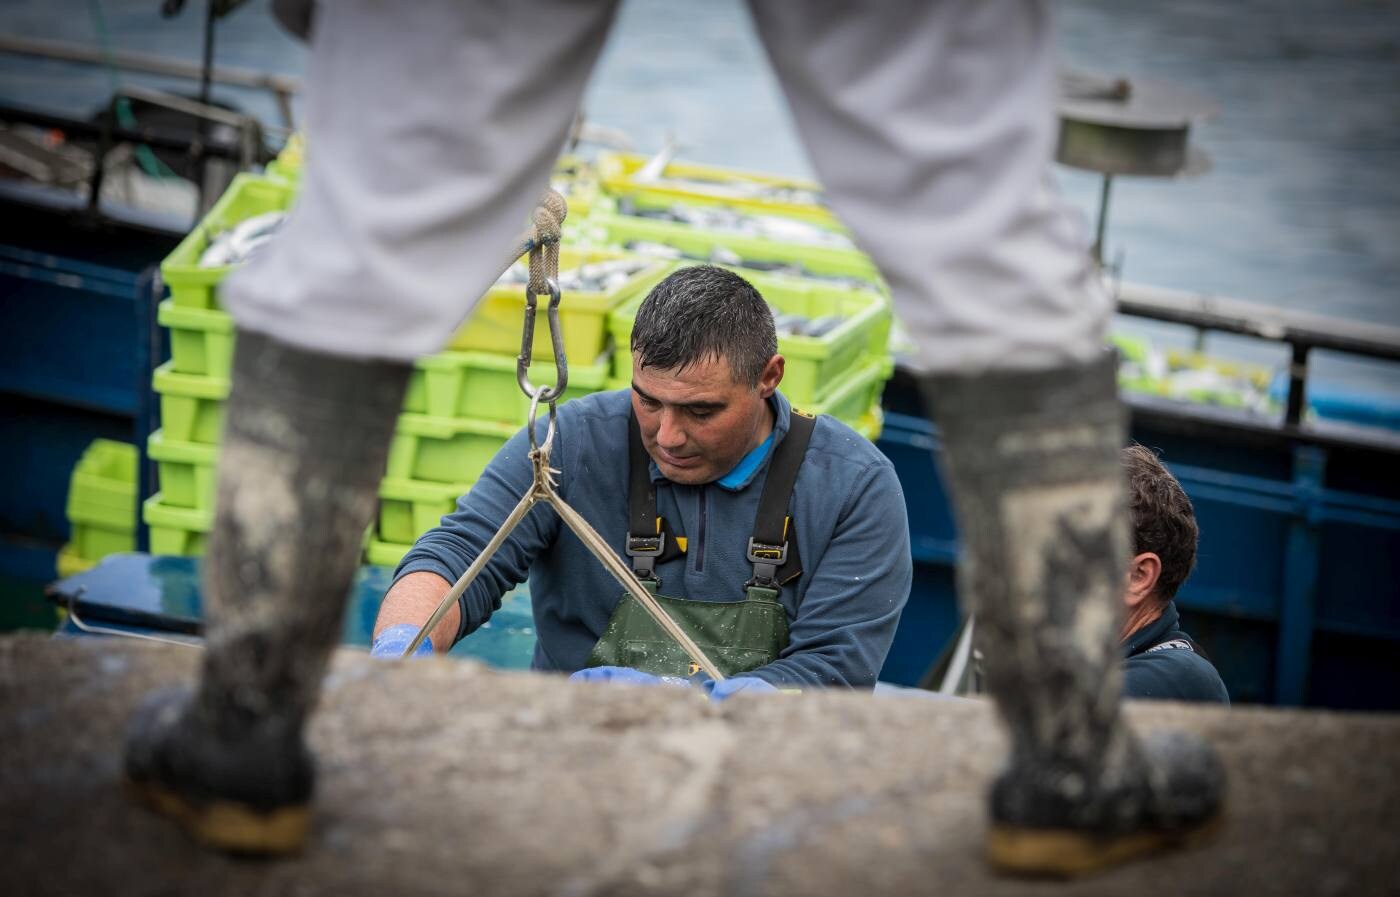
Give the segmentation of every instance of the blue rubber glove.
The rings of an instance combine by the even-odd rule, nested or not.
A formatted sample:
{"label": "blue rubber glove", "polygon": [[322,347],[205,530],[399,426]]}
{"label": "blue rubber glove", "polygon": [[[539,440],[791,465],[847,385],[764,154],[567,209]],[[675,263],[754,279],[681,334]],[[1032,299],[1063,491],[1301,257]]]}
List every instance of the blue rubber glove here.
{"label": "blue rubber glove", "polygon": [[717,683],[713,680],[708,680],[702,683],[711,700],[717,702],[722,701],[738,692],[759,693],[778,693],[779,689],[766,681],[752,676],[739,676],[726,679]]}
{"label": "blue rubber glove", "polygon": [[[400,657],[416,635],[420,627],[406,623],[387,628],[374,638],[370,650],[370,657],[395,658]],[[432,656],[433,646],[430,637],[425,637],[413,654],[412,657]]]}
{"label": "blue rubber glove", "polygon": [[689,687],[689,681],[680,677],[660,677],[630,668],[617,666],[598,666],[579,670],[569,676],[569,680],[576,682],[599,682],[635,685],[657,685]]}

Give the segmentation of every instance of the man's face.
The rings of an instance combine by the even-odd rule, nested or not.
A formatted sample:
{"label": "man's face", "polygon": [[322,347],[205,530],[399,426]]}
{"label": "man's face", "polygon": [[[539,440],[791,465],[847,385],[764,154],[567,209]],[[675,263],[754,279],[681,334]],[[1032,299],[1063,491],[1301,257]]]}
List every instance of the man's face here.
{"label": "man's face", "polygon": [[782,380],[783,358],[777,354],[770,359],[756,387],[734,381],[727,358],[709,358],[680,370],[660,371],[652,367],[642,368],[634,358],[632,402],[644,446],[665,477],[674,482],[693,485],[710,482],[727,474],[745,454],[766,438],[770,423],[767,401]]}

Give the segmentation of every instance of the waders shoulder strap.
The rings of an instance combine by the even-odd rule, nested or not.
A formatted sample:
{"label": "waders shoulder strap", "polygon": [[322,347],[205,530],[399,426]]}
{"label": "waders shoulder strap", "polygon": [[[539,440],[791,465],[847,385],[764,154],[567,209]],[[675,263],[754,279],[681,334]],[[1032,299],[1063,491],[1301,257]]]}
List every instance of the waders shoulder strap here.
{"label": "waders shoulder strap", "polygon": [[625,551],[631,560],[634,572],[643,581],[656,580],[655,567],[657,563],[667,561],[684,553],[663,519],[657,516],[656,485],[651,481],[650,468],[651,460],[644,447],[635,415],[629,413],[629,439],[628,528]]}
{"label": "waders shoulder strap", "polygon": [[776,589],[799,576],[802,572],[795,534],[788,508],[793,488],[817,419],[794,408],[791,413],[788,433],[775,448],[760,498],[753,533],[748,544],[748,559],[754,566],[754,577],[745,585]]}

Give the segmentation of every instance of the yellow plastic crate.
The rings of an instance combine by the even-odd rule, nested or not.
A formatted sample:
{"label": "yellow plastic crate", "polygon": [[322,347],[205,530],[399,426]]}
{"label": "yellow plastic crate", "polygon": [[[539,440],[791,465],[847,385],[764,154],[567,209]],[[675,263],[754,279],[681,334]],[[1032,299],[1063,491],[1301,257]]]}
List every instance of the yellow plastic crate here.
{"label": "yellow plastic crate", "polygon": [[228,378],[234,346],[234,327],[231,317],[227,313],[214,309],[179,307],[171,298],[161,302],[158,308],[158,323],[169,330],[171,349],[171,370],[178,373]]}
{"label": "yellow plastic crate", "polygon": [[876,404],[851,425],[854,430],[872,442],[878,441],[882,433],[884,420],[882,408]]}
{"label": "yellow plastic crate", "polygon": [[135,547],[135,510],[126,526],[113,526],[97,523],[73,522],[70,526],[70,540],[66,547],[78,558],[94,563],[111,554],[133,551]]}
{"label": "yellow plastic crate", "polygon": [[299,131],[291,134],[276,158],[265,166],[265,171],[268,176],[279,179],[293,185],[299,184],[304,166],[305,144],[304,135]]}
{"label": "yellow plastic crate", "polygon": [[[696,261],[717,261],[753,271],[795,271],[813,279],[850,280],[876,285],[883,282],[875,263],[860,248],[787,241],[735,231],[704,229],[680,222],[620,213],[616,202],[606,203],[600,200],[591,213],[582,234],[591,242],[625,251],[641,251],[637,244],[660,244],[680,252],[684,258]],[[839,233],[844,231],[838,225],[821,222],[808,222]],[[639,200],[636,204],[638,208],[658,207]],[[736,255],[738,262],[728,261]]]}
{"label": "yellow plastic crate", "polygon": [[[134,445],[112,440],[98,439],[90,443],[71,473],[66,512],[70,523],[96,524],[118,532],[124,531],[129,535],[135,530],[136,520],[138,451]],[[78,553],[94,561],[102,557],[84,549]]]}
{"label": "yellow plastic crate", "polygon": [[[835,315],[844,319],[839,326],[819,337],[790,335],[779,337],[778,349],[785,359],[785,374],[780,388],[793,403],[803,406],[828,401],[828,393],[844,384],[844,377],[874,359],[889,359],[886,346],[891,323],[890,303],[880,292],[832,287],[797,278],[736,271],[756,287],[767,303],[784,313],[813,318]],[[633,361],[629,350],[632,325],[645,296],[635,298],[609,316],[609,324],[616,347],[612,376],[615,381],[630,381]]]}
{"label": "yellow plastic crate", "polygon": [[551,187],[563,195],[566,201],[568,214],[564,223],[577,222],[587,216],[599,193],[599,185],[594,167],[581,157],[573,154],[567,154],[560,157],[556,162],[550,179]]}
{"label": "yellow plastic crate", "polygon": [[809,404],[798,403],[799,408],[814,414],[828,414],[857,429],[873,407],[878,409],[884,386],[892,374],[893,364],[889,359],[874,359],[844,378],[822,401]]}
{"label": "yellow plastic crate", "polygon": [[158,478],[164,505],[174,508],[185,508],[212,512],[216,495],[218,446],[169,440],[160,429],[150,435],[147,448],[148,455],[157,462]]}
{"label": "yellow plastic crate", "polygon": [[457,499],[470,489],[470,483],[437,483],[387,477],[379,484],[380,508],[378,519],[378,538],[390,542],[411,544],[423,533],[439,525],[441,518],[455,510]]}
{"label": "yellow plastic crate", "polygon": [[493,457],[518,430],[521,426],[491,421],[431,417],[425,415],[405,414],[400,416],[398,427],[392,440],[387,466],[387,476],[397,479],[445,483],[474,482]]}
{"label": "yellow plastic crate", "polygon": [[371,539],[368,543],[365,550],[365,559],[368,564],[396,568],[405,554],[412,548],[412,544],[391,543],[377,539]]}
{"label": "yellow plastic crate", "polygon": [[143,518],[148,527],[150,552],[155,555],[198,556],[204,555],[209,532],[212,528],[213,516],[212,511],[173,507],[164,503],[161,493],[157,493],[143,504]]}
{"label": "yellow plastic crate", "polygon": [[639,181],[637,176],[650,160],[644,154],[600,153],[597,163],[598,178],[605,192],[618,197],[628,197],[655,205],[679,201],[692,204],[721,206],[764,213],[774,213],[822,223],[835,223],[836,217],[822,202],[823,191],[820,185],[812,181],[675,160],[671,161],[654,181]]}
{"label": "yellow plastic crate", "polygon": [[[519,387],[516,378],[516,358],[480,352],[444,352],[418,361],[411,379],[404,406],[404,412],[443,418],[470,418],[522,425],[528,412],[529,401]],[[610,371],[609,359],[588,366],[570,361],[567,385],[561,403],[597,391],[605,385]],[[536,385],[555,383],[556,374],[552,360],[541,360],[532,365],[529,371],[530,382]]]}
{"label": "yellow plastic crate", "polygon": [[236,176],[226,191],[210,210],[205,217],[161,264],[162,278],[170,290],[173,303],[178,306],[201,309],[219,308],[215,289],[235,266],[201,267],[198,260],[214,237],[247,219],[266,212],[287,210],[295,196],[294,188],[282,180],[259,175],[243,173]]}
{"label": "yellow plastic crate", "polygon": [[224,378],[176,373],[171,362],[166,362],[153,373],[152,386],[160,398],[162,430],[166,437],[173,441],[211,445],[218,443],[222,430],[225,403],[230,389],[230,381]]}
{"label": "yellow plastic crate", "polygon": [[88,570],[97,565],[98,560],[84,557],[79,553],[74,543],[70,542],[61,548],[56,557],[56,571],[59,578],[66,578]]}
{"label": "yellow plastic crate", "polygon": [[[564,350],[568,361],[593,365],[607,349],[607,314],[638,293],[648,290],[665,276],[672,266],[668,261],[654,261],[616,290],[606,293],[566,291],[562,294],[559,315],[564,337]],[[515,356],[520,352],[525,306],[524,285],[492,286],[480,301],[472,315],[458,330],[446,347],[451,350],[484,352]],[[560,272],[591,262],[638,257],[627,253],[610,250],[562,248],[560,254]],[[553,353],[546,312],[549,296],[539,296],[532,358],[553,359]]]}
{"label": "yellow plastic crate", "polygon": [[70,531],[70,539],[56,558],[59,575],[66,576],[91,566],[110,554],[135,550],[138,451],[134,445],[100,438],[88,446],[72,471],[65,509]]}

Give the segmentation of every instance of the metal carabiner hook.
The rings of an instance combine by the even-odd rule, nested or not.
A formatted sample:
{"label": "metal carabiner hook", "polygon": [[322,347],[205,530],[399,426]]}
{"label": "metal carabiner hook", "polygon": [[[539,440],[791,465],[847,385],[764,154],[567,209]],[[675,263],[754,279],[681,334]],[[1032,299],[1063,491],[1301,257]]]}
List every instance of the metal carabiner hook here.
{"label": "metal carabiner hook", "polygon": [[[552,444],[556,429],[557,410],[555,402],[542,398],[545,391],[542,387],[537,394],[532,397],[529,409],[527,427],[530,445],[532,452],[542,452],[547,455]],[[536,422],[538,410],[542,401],[547,403],[549,411],[546,434],[542,443],[537,441]]]}
{"label": "metal carabiner hook", "polygon": [[537,295],[527,283],[525,292],[526,305],[522,337],[522,348],[517,360],[517,381],[524,394],[533,400],[538,396],[544,402],[553,403],[561,397],[567,385],[567,365],[563,345],[563,335],[558,312],[561,296],[557,281],[552,278],[545,278],[550,297],[546,311],[556,369],[556,382],[552,385],[534,386],[529,382],[528,373],[532,358],[537,302]]}

